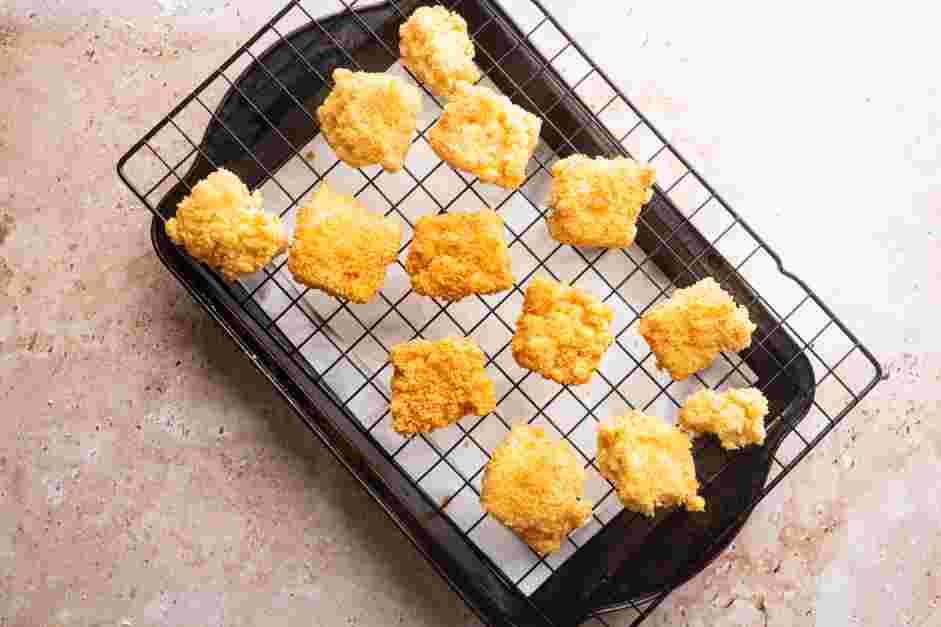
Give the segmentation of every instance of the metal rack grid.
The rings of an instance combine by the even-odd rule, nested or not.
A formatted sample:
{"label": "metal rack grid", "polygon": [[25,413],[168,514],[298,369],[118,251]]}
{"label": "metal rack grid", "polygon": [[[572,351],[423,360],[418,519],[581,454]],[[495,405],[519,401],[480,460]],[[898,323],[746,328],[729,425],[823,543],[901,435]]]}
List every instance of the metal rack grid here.
{"label": "metal rack grid", "polygon": [[[751,353],[764,350],[770,334],[786,328],[813,363],[817,382],[812,410],[798,425],[792,425],[774,457],[774,469],[760,496],[773,488],[878,381],[879,364],[834,315],[803,283],[783,271],[777,256],[714,191],[535,0],[501,2],[525,34],[509,52],[495,58],[481,42],[489,27],[507,20],[495,4],[484,22],[471,25],[485,82],[502,71],[501,64],[524,43],[534,44],[547,61],[523,83],[502,75],[514,88],[504,94],[544,119],[544,133],[555,135],[555,149],[543,141],[529,165],[527,181],[515,192],[500,191],[448,166],[431,153],[424,136],[444,104],[427,91],[420,126],[404,170],[395,176],[377,168],[351,169],[336,159],[319,136],[311,144],[294,146],[234,78],[241,67],[258,64],[314,127],[318,124],[306,105],[258,59],[270,44],[287,44],[313,80],[331,84],[288,40],[292,29],[313,23],[352,69],[361,69],[357,60],[316,17],[330,8],[302,0],[293,1],[148,135],[136,157],[146,164],[126,163],[128,178],[150,182],[133,189],[160,219],[155,207],[171,186],[183,183],[190,163],[199,156],[212,161],[195,139],[210,122],[221,126],[267,176],[261,187],[269,205],[290,224],[295,210],[321,181],[340,181],[338,187],[403,220],[410,235],[416,214],[491,206],[504,215],[517,281],[511,291],[452,304],[419,297],[409,288],[401,255],[376,303],[366,308],[324,296],[293,283],[283,258],[275,260],[258,280],[243,281],[241,291],[218,278],[219,285],[248,308],[271,336],[295,361],[314,368],[316,381],[326,386],[425,493],[523,592],[531,592],[622,509],[611,486],[594,468],[593,424],[621,408],[638,408],[670,418],[682,401],[682,386],[654,368],[651,354],[635,331],[640,315],[665,298],[676,284],[657,270],[656,256],[671,253],[671,242],[683,228],[696,227],[731,263],[739,281],[763,287],[745,307],[761,304],[774,314],[777,323],[742,355],[724,354],[715,367],[694,376],[700,386],[771,385],[773,380],[758,381],[745,362]],[[567,98],[579,99],[628,155],[656,165],[659,182],[656,192],[682,210],[685,220],[647,252],[636,246],[621,250],[587,250],[556,243],[545,237],[543,199],[554,160],[576,151],[575,136],[554,125],[548,114]],[[519,419],[543,424],[575,446],[592,478],[593,522],[573,534],[562,553],[540,558],[475,507],[486,459],[514,422]],[[390,368],[385,356],[394,343],[418,337],[438,338],[449,332],[476,338],[488,355],[487,370],[498,386],[498,407],[490,416],[461,420],[443,438],[428,434],[406,440],[391,433],[387,410]],[[628,365],[624,371],[602,365],[591,385],[575,388],[548,383],[514,365],[508,350],[527,281],[542,273],[596,293],[616,309],[615,363]],[[269,171],[236,129],[228,128],[214,108],[225,92],[234,92],[289,146],[294,158],[276,171]],[[566,80],[564,96],[549,107],[540,107],[527,96],[527,85],[553,70]],[[397,62],[398,54],[356,12],[367,3],[337,0],[333,8],[348,14],[387,51],[391,70],[415,81]],[[709,439],[699,439],[694,454],[711,446],[726,462],[700,481],[706,487],[736,461]],[[664,598],[666,591],[641,603],[628,603],[637,624]],[[693,282],[702,271],[677,255]],[[463,0],[444,2],[458,12]],[[767,429],[775,430],[777,416],[771,415]],[[395,1],[388,3],[405,18],[404,12]]]}

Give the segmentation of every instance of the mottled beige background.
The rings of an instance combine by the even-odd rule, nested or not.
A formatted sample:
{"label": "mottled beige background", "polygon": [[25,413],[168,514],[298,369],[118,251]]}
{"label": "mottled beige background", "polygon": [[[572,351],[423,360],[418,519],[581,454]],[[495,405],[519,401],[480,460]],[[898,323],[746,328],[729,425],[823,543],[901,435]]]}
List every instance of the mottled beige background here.
{"label": "mottled beige background", "polygon": [[[84,625],[473,625],[476,621],[263,380],[166,272],[151,251],[147,216],[114,176],[113,163],[126,148],[254,30],[279,4],[249,0],[0,0],[0,626]],[[694,626],[939,625],[941,586],[941,462],[938,234],[941,203],[941,97],[934,60],[941,54],[933,3],[895,2],[890,9],[835,2],[751,3],[611,2],[580,11],[562,1],[550,2],[560,17],[730,200],[878,353],[891,378],[761,506],[731,550],[701,576],[671,596],[648,624]]]}

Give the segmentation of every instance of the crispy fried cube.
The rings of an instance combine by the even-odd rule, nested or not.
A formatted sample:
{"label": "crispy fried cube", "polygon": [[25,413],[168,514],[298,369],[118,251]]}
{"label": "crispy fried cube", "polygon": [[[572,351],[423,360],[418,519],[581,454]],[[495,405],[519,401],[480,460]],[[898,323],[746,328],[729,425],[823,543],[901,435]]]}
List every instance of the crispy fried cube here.
{"label": "crispy fried cube", "polygon": [[513,283],[509,253],[504,239],[502,218],[490,208],[474,212],[456,212],[418,218],[415,227],[415,232],[406,263],[413,287],[417,293],[455,301],[472,294],[489,294],[509,289]]}
{"label": "crispy fried cube", "polygon": [[513,428],[504,441],[494,452],[486,468],[482,483],[481,502],[483,508],[503,524],[512,530],[541,556],[559,550],[562,539],[588,521],[591,515],[591,505],[582,499],[587,474],[571,446],[566,442],[549,438],[542,427],[520,425]]}
{"label": "crispy fried cube", "polygon": [[552,179],[548,206],[553,210],[547,219],[548,228],[553,238],[562,243],[575,245],[613,248],[631,246],[637,233],[636,223],[642,208],[652,197],[655,172],[653,167],[641,165],[631,159],[621,157],[610,159],[600,157],[592,158],[580,154],[566,157],[551,167]]}
{"label": "crispy fried cube", "polygon": [[295,238],[289,253],[288,266],[294,277],[300,283],[358,303],[365,303],[373,297],[384,282],[387,266],[395,261],[401,242],[403,230],[401,223],[368,210],[354,197],[335,192],[323,183],[308,203],[299,210],[296,221]]}
{"label": "crispy fried cube", "polygon": [[482,181],[495,184],[507,189],[517,189],[526,178],[526,166],[536,147],[542,122],[539,117],[514,104],[506,97],[487,88],[460,82],[439,119],[427,134],[430,144],[439,157],[457,168],[474,174]]}
{"label": "crispy fried cube", "polygon": [[706,501],[697,494],[699,486],[691,453],[692,443],[687,434],[657,418],[633,410],[625,415],[612,418],[600,424],[598,430],[597,460],[600,472],[614,484],[625,508],[653,517],[656,508],[683,505],[690,511],[704,511]]}
{"label": "crispy fried cube", "polygon": [[448,337],[435,342],[419,339],[397,345],[391,350],[391,361],[393,366],[391,410],[394,430],[405,436],[446,426],[467,415],[486,415],[496,407],[494,385],[485,372],[486,354],[469,338]]}
{"label": "crispy fried cube", "polygon": [[417,116],[422,107],[420,91],[400,78],[380,73],[356,72],[339,68],[333,71],[334,89],[317,111],[320,126],[326,140],[340,159],[349,165],[357,167],[379,164],[386,170],[397,171],[402,168],[417,122]]}
{"label": "crispy fried cube", "polygon": [[656,357],[658,368],[668,370],[675,380],[681,380],[709,366],[721,351],[742,351],[750,345],[751,337],[756,325],[750,321],[747,309],[736,305],[731,295],[724,291],[710,276],[689,287],[676,290],[669,300],[659,304],[642,317],[639,324],[639,330]]}
{"label": "crispy fried cube", "polygon": [[512,340],[513,355],[519,366],[538,372],[547,378],[563,384],[583,384],[589,382],[603,355],[614,339],[611,330],[614,313],[612,308],[587,292],[544,278],[535,278],[526,290],[522,315],[517,322],[516,332]]}
{"label": "crispy fried cube", "polygon": [[695,436],[704,433],[712,433],[717,435],[724,449],[738,449],[753,444],[762,444],[766,436],[764,419],[768,412],[768,401],[761,391],[755,388],[730,389],[720,394],[709,389],[703,389],[688,397],[679,414],[679,423],[682,428]]}
{"label": "crispy fried cube", "polygon": [[175,216],[167,221],[164,229],[173,242],[184,247],[188,254],[220,272],[230,281],[256,272],[288,248],[288,235],[279,217],[267,214],[262,208],[262,198],[259,191],[251,192],[236,174],[221,168],[195,185],[191,193],[180,202]]}
{"label": "crispy fried cube", "polygon": [[400,27],[400,52],[403,64],[437,96],[449,96],[459,81],[474,83],[480,78],[480,72],[474,62],[475,48],[469,36],[466,21],[458,14],[439,5],[435,7],[421,6]]}

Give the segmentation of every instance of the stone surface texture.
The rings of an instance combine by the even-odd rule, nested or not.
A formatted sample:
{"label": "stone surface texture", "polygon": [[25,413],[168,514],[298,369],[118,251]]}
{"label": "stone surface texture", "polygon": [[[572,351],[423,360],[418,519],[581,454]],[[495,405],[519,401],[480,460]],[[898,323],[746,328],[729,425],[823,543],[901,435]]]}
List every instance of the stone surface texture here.
{"label": "stone surface texture", "polygon": [[[476,620],[225,336],[164,269],[150,248],[148,216],[115,177],[113,163],[137,138],[274,12],[274,4],[249,0],[0,0],[0,626],[75,626],[475,625]],[[759,508],[732,547],[703,574],[674,593],[647,621],[653,627],[941,625],[941,499],[941,334],[940,327],[941,91],[931,61],[941,54],[934,3],[903,2],[891,11],[876,3],[854,4],[850,22],[841,3],[696,3],[673,0],[604,1],[590,11],[559,0],[546,3],[729,200],[875,351],[890,376]],[[624,614],[605,621],[625,625]]]}

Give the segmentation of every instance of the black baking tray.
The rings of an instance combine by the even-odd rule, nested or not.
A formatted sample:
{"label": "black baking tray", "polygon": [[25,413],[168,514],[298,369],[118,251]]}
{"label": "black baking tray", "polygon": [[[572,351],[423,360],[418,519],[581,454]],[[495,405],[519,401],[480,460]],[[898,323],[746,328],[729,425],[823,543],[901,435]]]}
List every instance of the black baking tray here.
{"label": "black baking tray", "polygon": [[[731,455],[716,446],[696,445],[696,462],[708,508],[704,514],[668,510],[649,520],[623,510],[527,596],[455,525],[376,441],[304,359],[241,284],[224,282],[219,275],[189,258],[167,238],[162,225],[191,187],[219,166],[233,170],[252,188],[265,184],[319,132],[313,114],[330,89],[327,78],[337,66],[383,72],[396,61],[399,23],[418,6],[431,3],[403,0],[370,6],[344,4],[339,14],[317,18],[303,3],[291,2],[126,154],[117,165],[120,177],[153,213],[152,236],[155,251],[169,270],[255,363],[309,427],[374,498],[426,558],[482,619],[491,625],[572,625],[606,610],[633,607],[638,624],[671,590],[704,569],[732,540],[760,499],[870,391],[882,375],[878,362],[803,282],[785,272],[777,256],[668,143],[538,1],[532,1],[542,24],[550,24],[589,65],[638,116],[637,128],[648,129],[685,168],[681,178],[694,177],[756,243],[756,253],[767,255],[803,294],[795,308],[779,312],[740,271],[743,262],[732,263],[674,202],[662,182],[642,216],[636,242],[648,257],[638,265],[653,264],[678,287],[711,275],[746,306],[758,327],[753,347],[740,356],[771,403],[767,444]],[[521,27],[510,10],[493,0],[460,0],[454,3],[474,32],[480,66],[491,81],[517,103],[545,118],[542,138],[559,157],[576,152],[594,155],[625,155],[624,142],[600,122],[598,111],[585,104],[533,41],[531,26]],[[843,384],[851,395],[827,416],[827,424],[811,438],[802,437],[790,460],[779,463],[774,455],[815,406],[820,381],[840,379],[839,369],[851,353],[862,357],[867,369],[859,385]],[[803,306],[815,305],[826,318],[826,328],[838,329],[852,344],[842,359],[823,359],[814,350],[813,339],[795,333],[788,320]],[[191,145],[186,158],[178,161],[162,155],[153,138],[167,128],[176,128]],[[211,119],[201,140],[186,134],[177,117],[194,102],[208,110]],[[158,163],[154,186],[141,182],[128,165],[143,156]],[[229,88],[219,103],[206,103],[208,88],[222,78]],[[310,19],[288,31],[281,22],[298,11]],[[275,42],[263,52],[253,53],[253,46],[273,35]],[[249,64],[234,81],[226,75],[239,63]]]}

